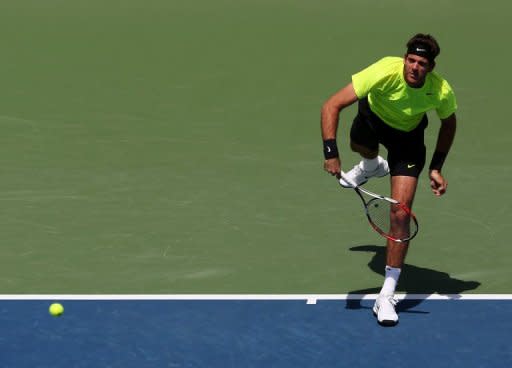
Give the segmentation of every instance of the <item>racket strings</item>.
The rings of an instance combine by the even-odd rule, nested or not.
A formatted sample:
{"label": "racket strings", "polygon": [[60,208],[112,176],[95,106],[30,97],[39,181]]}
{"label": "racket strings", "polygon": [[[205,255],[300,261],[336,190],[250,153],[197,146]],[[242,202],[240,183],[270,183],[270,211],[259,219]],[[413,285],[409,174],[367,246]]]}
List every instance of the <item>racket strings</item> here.
{"label": "racket strings", "polygon": [[378,231],[394,239],[407,239],[409,236],[417,231],[416,222],[411,220],[411,214],[407,211],[399,204],[392,203],[386,200],[374,198],[367,203],[367,212],[369,220],[376,229]]}

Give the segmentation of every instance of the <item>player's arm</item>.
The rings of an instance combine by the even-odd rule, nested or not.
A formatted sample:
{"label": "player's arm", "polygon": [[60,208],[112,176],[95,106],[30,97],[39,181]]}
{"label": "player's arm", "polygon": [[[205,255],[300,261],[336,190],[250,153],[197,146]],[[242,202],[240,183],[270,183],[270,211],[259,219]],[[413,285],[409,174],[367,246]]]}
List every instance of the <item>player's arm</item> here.
{"label": "player's arm", "polygon": [[336,142],[336,137],[339,121],[339,115],[341,110],[354,103],[358,98],[352,85],[350,82],[349,84],[334,94],[323,104],[321,112],[321,130],[324,147],[324,155],[325,159],[324,164],[324,169],[329,173],[333,175],[338,175],[342,169]]}
{"label": "player's arm", "polygon": [[438,135],[436,147],[435,151],[433,155],[429,170],[430,182],[433,193],[437,196],[443,195],[446,191],[448,183],[441,174],[441,170],[448,153],[452,145],[456,131],[456,116],[455,113],[444,119],[441,119],[441,126]]}

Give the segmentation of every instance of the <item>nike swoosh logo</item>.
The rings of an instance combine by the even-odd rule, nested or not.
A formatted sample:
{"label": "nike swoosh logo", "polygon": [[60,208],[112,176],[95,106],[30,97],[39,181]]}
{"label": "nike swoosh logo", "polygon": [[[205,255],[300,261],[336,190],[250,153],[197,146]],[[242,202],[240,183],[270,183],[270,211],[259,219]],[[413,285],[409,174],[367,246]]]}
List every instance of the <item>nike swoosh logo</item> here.
{"label": "nike swoosh logo", "polygon": [[407,166],[408,169],[415,167],[413,166],[417,166],[414,164],[410,165],[409,163]]}
{"label": "nike swoosh logo", "polygon": [[327,152],[330,153],[331,152],[331,148],[329,147],[327,147]]}

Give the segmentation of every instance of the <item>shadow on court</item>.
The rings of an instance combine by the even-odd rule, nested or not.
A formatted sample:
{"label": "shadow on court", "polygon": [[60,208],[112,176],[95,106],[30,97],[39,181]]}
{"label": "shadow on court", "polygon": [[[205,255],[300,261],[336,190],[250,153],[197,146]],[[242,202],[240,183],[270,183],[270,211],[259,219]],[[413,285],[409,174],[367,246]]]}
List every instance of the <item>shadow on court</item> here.
{"label": "shadow on court", "polygon": [[[396,291],[408,294],[426,294],[455,295],[478,288],[481,284],[479,281],[466,281],[453,278],[447,273],[426,268],[419,267],[405,263],[402,269],[401,277]],[[374,253],[368,265],[371,270],[383,276],[384,274],[386,250],[386,246],[366,245],[351,247],[350,251]],[[406,299],[399,303],[397,307],[399,312],[404,312],[420,304],[423,300],[411,299]],[[351,291],[349,294],[379,294],[381,285],[377,287]],[[358,309],[363,308],[360,300],[347,298],[346,309]],[[418,311],[409,311],[412,313],[429,313]]]}

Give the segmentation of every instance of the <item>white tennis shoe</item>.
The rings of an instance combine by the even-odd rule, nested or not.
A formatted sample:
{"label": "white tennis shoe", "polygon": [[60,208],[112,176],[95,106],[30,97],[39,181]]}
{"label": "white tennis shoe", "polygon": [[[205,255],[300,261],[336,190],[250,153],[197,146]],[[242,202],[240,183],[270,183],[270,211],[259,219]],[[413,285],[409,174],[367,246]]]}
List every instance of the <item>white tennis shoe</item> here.
{"label": "white tennis shoe", "polygon": [[390,171],[389,168],[388,162],[380,156],[378,156],[378,165],[376,169],[372,171],[367,171],[363,169],[363,161],[356,165],[351,170],[344,174],[344,178],[340,179],[340,183],[343,187],[347,188],[351,188],[362,185],[367,182],[370,178],[375,177],[382,177],[388,175]]}
{"label": "white tennis shoe", "polygon": [[395,326],[398,322],[398,316],[395,310],[395,307],[398,302],[392,295],[379,295],[377,298],[373,307],[373,312],[377,319],[379,323],[384,326]]}

